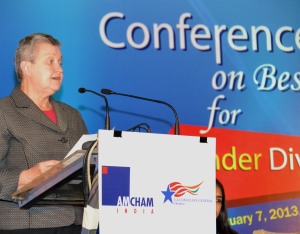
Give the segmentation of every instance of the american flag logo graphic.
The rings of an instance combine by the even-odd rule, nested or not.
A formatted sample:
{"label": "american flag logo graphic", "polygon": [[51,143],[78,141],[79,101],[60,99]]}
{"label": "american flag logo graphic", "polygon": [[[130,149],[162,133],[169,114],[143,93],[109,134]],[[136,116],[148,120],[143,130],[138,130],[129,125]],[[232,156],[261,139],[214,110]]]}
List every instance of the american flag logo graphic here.
{"label": "american flag logo graphic", "polygon": [[200,183],[192,186],[187,186],[183,185],[179,182],[173,182],[169,184],[170,191],[174,192],[173,196],[176,197],[180,197],[187,193],[191,194],[192,195],[197,195],[197,193],[200,187],[203,182]]}

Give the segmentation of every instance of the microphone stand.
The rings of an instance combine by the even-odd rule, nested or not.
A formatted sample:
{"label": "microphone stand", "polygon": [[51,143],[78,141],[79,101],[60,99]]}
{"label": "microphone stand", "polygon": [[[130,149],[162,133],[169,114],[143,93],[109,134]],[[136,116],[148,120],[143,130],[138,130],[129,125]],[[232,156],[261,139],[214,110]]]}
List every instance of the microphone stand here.
{"label": "microphone stand", "polygon": [[174,134],[176,135],[180,135],[179,122],[177,113],[174,107],[169,104],[169,103],[162,101],[148,98],[132,95],[120,93],[115,92],[108,89],[101,89],[101,93],[104,94],[110,95],[113,94],[117,95],[130,97],[143,100],[154,102],[166,105],[170,108],[171,108],[175,116],[175,125]]}
{"label": "microphone stand", "polygon": [[103,95],[92,90],[90,90],[83,88],[79,88],[78,91],[80,93],[90,92],[96,94],[96,95],[101,97],[105,100],[106,108],[105,126],[106,131],[107,130],[110,130],[110,124],[109,109],[107,98]]}

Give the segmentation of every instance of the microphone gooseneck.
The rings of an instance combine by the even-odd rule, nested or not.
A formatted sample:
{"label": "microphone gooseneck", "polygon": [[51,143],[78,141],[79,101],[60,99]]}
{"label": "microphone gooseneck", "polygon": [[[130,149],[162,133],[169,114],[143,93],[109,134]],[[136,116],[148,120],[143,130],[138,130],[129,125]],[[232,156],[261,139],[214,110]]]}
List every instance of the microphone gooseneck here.
{"label": "microphone gooseneck", "polygon": [[102,97],[105,101],[106,107],[106,111],[105,124],[105,128],[106,130],[110,130],[110,122],[109,111],[109,107],[107,99],[105,96],[106,95],[103,95],[92,90],[90,90],[86,89],[82,87],[78,89],[78,92],[81,93],[90,92],[97,95],[98,96]]}
{"label": "microphone gooseneck", "polygon": [[166,105],[172,110],[175,116],[175,125],[174,134],[176,135],[180,135],[179,122],[177,113],[174,107],[169,104],[169,103],[159,100],[152,99],[138,96],[128,94],[118,93],[113,91],[109,89],[103,88],[105,89],[101,89],[101,93],[104,94],[110,95],[113,94],[123,96],[125,96],[138,99],[154,102]]}

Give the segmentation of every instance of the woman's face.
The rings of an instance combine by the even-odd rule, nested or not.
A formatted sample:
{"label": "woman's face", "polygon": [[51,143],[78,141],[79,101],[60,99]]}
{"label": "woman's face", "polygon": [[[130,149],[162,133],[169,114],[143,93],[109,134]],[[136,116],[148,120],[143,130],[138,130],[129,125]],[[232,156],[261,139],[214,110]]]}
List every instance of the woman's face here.
{"label": "woman's face", "polygon": [[222,207],[222,198],[223,200],[222,192],[219,186],[216,186],[216,218],[218,218],[220,212]]}
{"label": "woman's face", "polygon": [[62,62],[62,55],[59,47],[50,44],[44,43],[40,43],[37,47],[35,51],[35,59],[34,63],[30,63],[30,71],[29,76],[31,88],[36,92],[51,95],[60,89],[63,77],[63,70],[61,66]]}

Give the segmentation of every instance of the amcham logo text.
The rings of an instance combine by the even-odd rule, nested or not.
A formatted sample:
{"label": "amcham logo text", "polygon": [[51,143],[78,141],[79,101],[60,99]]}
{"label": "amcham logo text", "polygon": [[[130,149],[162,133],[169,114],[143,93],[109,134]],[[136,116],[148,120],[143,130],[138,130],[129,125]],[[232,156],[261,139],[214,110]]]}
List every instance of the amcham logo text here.
{"label": "amcham logo text", "polygon": [[139,197],[130,195],[130,167],[102,166],[102,205],[107,206],[117,206],[116,212],[124,214],[154,214],[154,202],[153,198],[149,197]]}
{"label": "amcham logo text", "polygon": [[[149,213],[154,214],[154,208],[153,210],[154,204],[153,198],[137,197],[123,197],[119,196],[117,206],[117,213],[119,213],[119,212],[127,214],[128,213],[140,214],[144,214]],[[149,209],[144,209],[147,208]]]}

